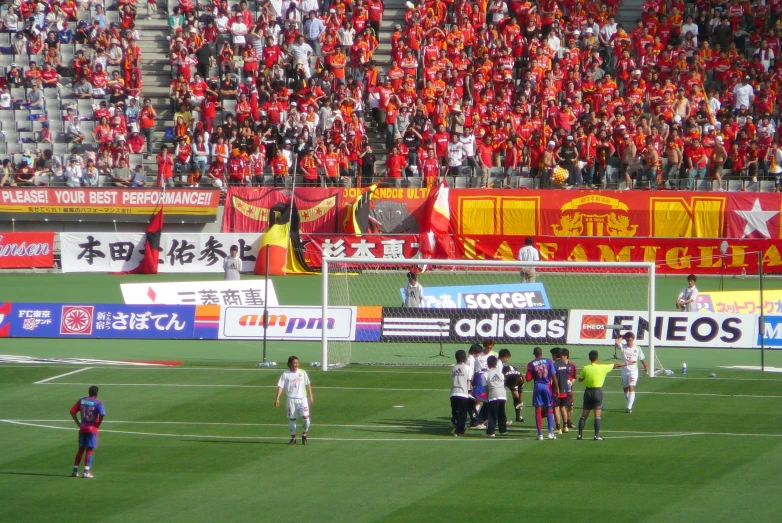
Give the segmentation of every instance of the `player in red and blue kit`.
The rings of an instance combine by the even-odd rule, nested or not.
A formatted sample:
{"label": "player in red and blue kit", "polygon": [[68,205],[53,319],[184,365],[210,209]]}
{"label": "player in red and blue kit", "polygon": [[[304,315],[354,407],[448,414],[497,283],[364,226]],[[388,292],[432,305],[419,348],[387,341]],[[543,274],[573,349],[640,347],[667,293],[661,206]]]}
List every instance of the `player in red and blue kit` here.
{"label": "player in red and blue kit", "polygon": [[101,401],[97,399],[99,388],[91,385],[88,392],[88,397],[82,398],[70,409],[70,413],[79,428],[79,448],[75,460],[72,477],[78,477],[78,468],[85,453],[85,463],[83,471],[83,478],[90,479],[94,477],[90,472],[93,451],[98,445],[98,430],[105,416],[105,410]]}
{"label": "player in red and blue kit", "polygon": [[536,346],[533,351],[534,359],[528,363],[525,380],[534,382],[533,395],[533,405],[535,409],[536,425],[538,434],[537,439],[543,441],[542,428],[542,409],[546,409],[548,428],[548,439],[556,439],[554,432],[553,393],[552,384],[554,388],[558,388],[556,370],[553,361],[547,358],[542,358],[542,349]]}

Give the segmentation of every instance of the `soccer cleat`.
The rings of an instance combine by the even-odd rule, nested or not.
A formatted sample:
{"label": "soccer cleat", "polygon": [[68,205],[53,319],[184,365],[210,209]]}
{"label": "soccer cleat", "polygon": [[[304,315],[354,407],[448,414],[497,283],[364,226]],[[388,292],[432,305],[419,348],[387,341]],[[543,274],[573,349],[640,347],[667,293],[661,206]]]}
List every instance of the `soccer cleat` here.
{"label": "soccer cleat", "polygon": [[71,477],[78,477],[78,471],[73,471],[71,475]]}
{"label": "soccer cleat", "polygon": [[524,421],[524,418],[522,417],[517,417],[515,421],[521,423],[525,422]]}
{"label": "soccer cleat", "polygon": [[599,436],[595,436],[594,439],[596,441],[603,441],[604,439],[603,437]]}
{"label": "soccer cleat", "polygon": [[556,440],[557,438],[555,434],[553,433],[548,433],[548,439],[551,440]]}
{"label": "soccer cleat", "polygon": [[626,408],[626,413],[630,414],[632,413],[632,409],[628,408],[627,410]]}
{"label": "soccer cleat", "polygon": [[455,432],[451,435],[454,437],[459,437],[463,436],[463,434],[457,433]]}
{"label": "soccer cleat", "polygon": [[84,472],[82,476],[85,479],[93,479],[94,477],[94,475],[90,472]]}
{"label": "soccer cleat", "polygon": [[578,434],[576,439],[578,440],[582,440],[583,438],[581,434]]}
{"label": "soccer cleat", "polygon": [[568,433],[569,431],[569,429],[567,425],[565,425],[562,430],[563,433]]}
{"label": "soccer cleat", "polygon": [[507,434],[507,431],[503,432],[499,432],[500,437],[501,436],[505,436],[503,435]]}
{"label": "soccer cleat", "polygon": [[541,441],[544,439],[542,434],[539,434],[536,438],[536,440]]}
{"label": "soccer cleat", "polygon": [[292,437],[289,442],[289,444],[294,445],[298,442],[297,441],[295,437]]}
{"label": "soccer cleat", "polygon": [[303,445],[307,445],[307,437],[306,435],[302,435],[302,443]]}
{"label": "soccer cleat", "polygon": [[485,423],[481,423],[470,428],[472,428],[478,430],[484,430],[488,427],[487,426]]}
{"label": "soccer cleat", "polygon": [[555,432],[557,434],[562,434],[563,431],[560,429],[556,429]]}
{"label": "soccer cleat", "polygon": [[512,426],[513,421],[511,420],[507,420],[506,423],[506,425],[510,426],[511,424]]}
{"label": "soccer cleat", "polygon": [[492,438],[496,437],[495,436],[495,434],[483,433],[485,434],[482,434],[483,437]]}

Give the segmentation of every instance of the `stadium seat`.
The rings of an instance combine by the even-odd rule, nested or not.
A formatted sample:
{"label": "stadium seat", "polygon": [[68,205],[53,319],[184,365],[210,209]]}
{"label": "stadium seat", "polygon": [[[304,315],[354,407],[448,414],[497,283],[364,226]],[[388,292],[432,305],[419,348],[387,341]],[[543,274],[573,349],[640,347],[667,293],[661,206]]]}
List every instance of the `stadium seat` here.
{"label": "stadium seat", "polygon": [[758,189],[762,192],[774,192],[776,188],[776,185],[774,181],[761,181],[760,184],[760,189]]}
{"label": "stadium seat", "polygon": [[700,191],[710,191],[713,189],[712,180],[700,180],[696,183],[695,190]]}
{"label": "stadium seat", "polygon": [[469,178],[468,178],[464,176],[454,177],[454,182],[453,187],[458,189],[462,189],[469,188]]}
{"label": "stadium seat", "polygon": [[421,188],[422,186],[422,178],[418,177],[411,177],[407,178],[407,183],[409,188]]}
{"label": "stadium seat", "polygon": [[470,177],[469,180],[469,186],[472,188],[478,188],[482,187],[483,183],[483,181],[482,177],[478,176],[474,177]]}
{"label": "stadium seat", "polygon": [[758,182],[746,181],[744,184],[744,190],[747,192],[758,192],[759,188],[759,184]]}
{"label": "stadium seat", "polygon": [[741,191],[743,186],[743,182],[740,180],[730,180],[726,183],[728,183],[728,191],[733,192]]}

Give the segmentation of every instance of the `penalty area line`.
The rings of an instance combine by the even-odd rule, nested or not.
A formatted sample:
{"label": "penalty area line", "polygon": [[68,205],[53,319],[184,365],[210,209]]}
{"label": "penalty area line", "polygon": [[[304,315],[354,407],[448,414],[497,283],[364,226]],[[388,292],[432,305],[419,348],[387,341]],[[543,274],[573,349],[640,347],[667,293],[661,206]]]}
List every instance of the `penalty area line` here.
{"label": "penalty area line", "polygon": [[[609,430],[603,431],[605,434],[620,434],[609,439],[627,439],[700,436],[746,437],[761,437],[780,438],[782,434],[702,432],[656,432]],[[130,435],[203,439],[248,440],[288,440],[289,436],[281,437],[213,435],[203,435],[142,432],[111,429],[101,429],[100,433],[109,433]],[[464,440],[483,441],[483,438],[474,437],[460,438],[450,438],[450,429],[443,427],[444,431],[442,436],[435,437],[391,438],[353,438],[315,437],[307,439],[325,441],[365,442],[451,441],[460,441]],[[77,431],[78,427],[65,427],[32,422],[33,420],[18,420],[0,419],[0,423],[37,428],[56,430]],[[152,423],[180,423],[190,425],[253,425],[251,424],[233,424],[227,423],[221,424],[193,422],[148,422]],[[523,437],[496,438],[498,440],[518,441],[527,439],[528,433],[513,432]],[[338,425],[318,424],[322,427],[364,427],[360,425]],[[575,438],[558,438],[567,441],[576,441]],[[143,422],[116,422],[112,423],[145,423]],[[65,420],[53,420],[50,422],[65,422]],[[285,424],[273,425],[282,428]],[[390,426],[371,428],[392,428]],[[585,440],[592,439],[585,436]],[[474,432],[477,436],[480,431]]]}
{"label": "penalty area line", "polygon": [[45,379],[33,383],[36,385],[46,384],[54,380],[77,374],[91,369],[93,367],[86,367],[81,369],[58,375]]}
{"label": "penalty area line", "polygon": [[[252,389],[277,389],[276,385],[219,384],[183,384],[161,383],[94,383],[98,385],[108,387],[159,387],[182,388],[229,388]],[[763,399],[781,399],[782,395],[757,395],[683,392],[655,391],[635,391],[639,395],[655,395],[701,397],[740,398]],[[372,391],[385,392],[435,392],[447,394],[450,389],[430,388],[396,388],[362,387],[317,386],[318,390]],[[93,384],[77,382],[35,382],[38,384],[68,386],[88,386]],[[621,391],[604,391],[604,394],[625,394]],[[576,394],[583,394],[583,391],[576,391]]]}

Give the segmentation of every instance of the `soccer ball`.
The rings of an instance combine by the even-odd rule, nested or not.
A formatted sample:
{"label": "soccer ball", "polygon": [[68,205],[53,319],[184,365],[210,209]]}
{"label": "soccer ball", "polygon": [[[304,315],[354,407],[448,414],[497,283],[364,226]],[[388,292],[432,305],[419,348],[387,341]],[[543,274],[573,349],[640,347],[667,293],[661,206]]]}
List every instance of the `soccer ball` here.
{"label": "soccer ball", "polygon": [[561,186],[565,184],[568,178],[569,174],[568,170],[562,167],[558,167],[554,169],[551,178],[552,182],[557,185]]}

